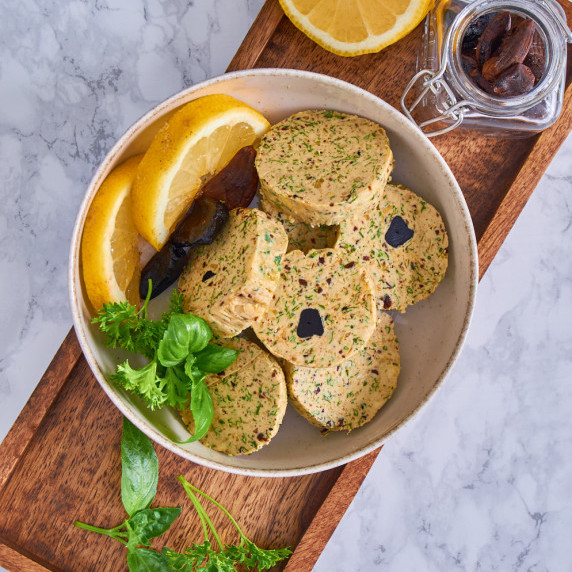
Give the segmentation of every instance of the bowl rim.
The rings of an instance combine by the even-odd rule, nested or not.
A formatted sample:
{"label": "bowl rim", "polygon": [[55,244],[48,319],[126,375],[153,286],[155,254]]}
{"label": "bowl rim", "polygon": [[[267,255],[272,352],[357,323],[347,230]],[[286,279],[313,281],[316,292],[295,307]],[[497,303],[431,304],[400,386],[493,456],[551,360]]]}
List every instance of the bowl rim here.
{"label": "bowl rim", "polygon": [[[451,170],[439,152],[425,135],[400,112],[377,96],[351,83],[320,73],[284,68],[260,68],[226,73],[198,83],[178,92],[156,105],[134,122],[119,138],[106,155],[97,168],[87,187],[74,224],[68,264],[68,290],[74,328],[82,351],[93,374],[108,397],[121,413],[154,441],[175,454],[187,460],[209,468],[235,474],[254,477],[285,477],[306,475],[335,468],[355,460],[382,446],[386,440],[412,421],[437,393],[459,355],[465,340],[474,309],[478,279],[478,250],[471,217],[463,194]],[[88,207],[110,166],[135,135],[141,132],[160,116],[189,100],[189,96],[198,90],[237,78],[268,75],[307,79],[341,88],[360,98],[365,98],[383,109],[395,119],[438,162],[455,193],[456,202],[462,214],[469,245],[469,290],[463,325],[453,351],[428,394],[403,421],[355,451],[336,459],[311,465],[285,469],[260,469],[229,466],[221,462],[206,459],[187,450],[167,438],[131,410],[115,392],[99,368],[83,327],[75,276],[79,258],[82,232]]]}

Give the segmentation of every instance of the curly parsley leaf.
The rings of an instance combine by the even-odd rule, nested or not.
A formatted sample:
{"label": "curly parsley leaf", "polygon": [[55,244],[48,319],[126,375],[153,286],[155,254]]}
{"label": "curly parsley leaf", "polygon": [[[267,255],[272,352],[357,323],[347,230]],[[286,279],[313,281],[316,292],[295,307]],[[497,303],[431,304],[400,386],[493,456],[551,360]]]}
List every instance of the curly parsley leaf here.
{"label": "curly parsley leaf", "polygon": [[166,369],[164,377],[165,384],[164,389],[166,396],[166,404],[176,408],[180,408],[186,404],[188,400],[188,395],[192,389],[192,382],[185,373],[184,368],[180,366],[172,367]]}
{"label": "curly parsley leaf", "polygon": [[[154,357],[157,346],[164,334],[168,324],[163,320],[158,321],[148,320],[148,307],[151,288],[148,297],[140,310],[127,302],[111,303],[105,304],[91,322],[99,325],[100,330],[107,336],[107,345],[114,348],[120,347],[133,353],[139,353],[150,359]],[[180,298],[173,297],[171,301],[172,306],[181,306]]]}
{"label": "curly parsley leaf", "polygon": [[166,384],[165,380],[157,375],[157,363],[154,359],[141,369],[133,369],[127,361],[117,366],[116,373],[112,375],[111,379],[115,381],[125,388],[134,392],[145,400],[149,408],[153,410],[162,407],[167,400],[167,396],[163,390]]}
{"label": "curly parsley leaf", "polygon": [[169,563],[173,570],[180,572],[193,572],[198,568],[203,567],[216,558],[217,551],[212,548],[210,541],[206,540],[203,544],[193,544],[186,549],[183,553],[179,553],[167,547],[163,548],[162,553]]}
{"label": "curly parsley leaf", "polygon": [[260,570],[266,570],[271,568],[284,559],[288,558],[293,552],[288,548],[266,549],[260,548],[251,541],[245,538],[244,541],[244,545],[240,548],[246,555],[243,561],[244,565],[251,568],[256,567]]}
{"label": "curly parsley leaf", "polygon": [[168,322],[168,317],[172,314],[180,314],[185,313],[183,309],[183,297],[182,293],[181,293],[176,290],[174,290],[171,295],[169,303],[169,312],[164,315]]}

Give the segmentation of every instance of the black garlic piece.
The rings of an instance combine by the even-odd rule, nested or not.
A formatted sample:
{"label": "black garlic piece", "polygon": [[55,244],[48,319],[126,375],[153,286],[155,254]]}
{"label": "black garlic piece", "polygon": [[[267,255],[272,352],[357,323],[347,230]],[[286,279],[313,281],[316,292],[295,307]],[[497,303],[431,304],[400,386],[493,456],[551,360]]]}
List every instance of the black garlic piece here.
{"label": "black garlic piece", "polygon": [[490,94],[494,94],[494,88],[493,84],[487,81],[476,68],[470,75],[473,80],[481,89]]}
{"label": "black garlic piece", "polygon": [[485,15],[475,19],[468,26],[463,37],[462,44],[462,52],[473,50],[476,48],[479,39],[485,29],[492,19],[494,14],[489,13]]}
{"label": "black garlic piece", "polygon": [[297,329],[297,335],[301,338],[310,338],[315,335],[318,336],[322,336],[324,332],[324,329],[320,313],[317,309],[307,308],[301,312]]}
{"label": "black garlic piece", "polygon": [[200,198],[194,201],[188,213],[185,217],[178,225],[169,240],[171,243],[183,246],[196,246],[211,243],[218,232],[228,218],[229,211],[224,203],[209,198]]}
{"label": "black garlic piece", "polygon": [[414,231],[410,229],[402,217],[396,215],[393,219],[385,235],[385,240],[387,244],[395,248],[404,244],[413,237]]}
{"label": "black garlic piece", "polygon": [[248,207],[256,192],[259,180],[255,165],[256,151],[251,145],[240,149],[223,170],[206,182],[201,192],[201,196],[224,202],[229,211],[240,207],[244,208]]}
{"label": "black garlic piece", "polygon": [[513,96],[525,94],[532,90],[534,86],[535,77],[533,73],[528,67],[523,64],[514,64],[502,73],[497,79],[494,84],[494,93],[500,96]]}
{"label": "black garlic piece", "polygon": [[527,55],[523,62],[531,71],[535,78],[535,85],[541,80],[545,70],[546,62],[546,56],[544,44],[537,29],[534,33],[532,43]]}
{"label": "black garlic piece", "polygon": [[461,56],[461,60],[462,66],[465,72],[466,73],[470,75],[477,67],[476,59],[475,58],[471,56],[466,54],[462,54]]}
{"label": "black garlic piece", "polygon": [[526,57],[532,44],[536,27],[535,22],[531,19],[525,19],[510,33],[505,36],[500,47],[493,57],[487,60],[483,63],[482,72],[483,77],[488,81],[493,82],[506,70],[516,64],[522,63]]}
{"label": "black garlic piece", "polygon": [[182,247],[168,242],[165,246],[151,258],[142,271],[139,292],[141,298],[146,299],[148,293],[149,281],[152,280],[152,293],[151,298],[154,298],[164,291],[175,282],[185,268],[189,257],[190,247]]}
{"label": "black garlic piece", "polygon": [[487,61],[496,50],[505,35],[511,29],[511,16],[509,12],[500,12],[494,16],[483,32],[478,41],[476,48],[476,60],[478,65],[481,66]]}
{"label": "black garlic piece", "polygon": [[228,210],[224,204],[213,199],[201,198],[194,201],[186,216],[179,224],[164,247],[151,258],[142,271],[139,289],[141,298],[145,299],[148,293],[148,280],[152,280],[152,293],[151,298],[158,296],[177,280],[187,264],[192,248],[197,246],[211,243],[214,239],[228,218]]}

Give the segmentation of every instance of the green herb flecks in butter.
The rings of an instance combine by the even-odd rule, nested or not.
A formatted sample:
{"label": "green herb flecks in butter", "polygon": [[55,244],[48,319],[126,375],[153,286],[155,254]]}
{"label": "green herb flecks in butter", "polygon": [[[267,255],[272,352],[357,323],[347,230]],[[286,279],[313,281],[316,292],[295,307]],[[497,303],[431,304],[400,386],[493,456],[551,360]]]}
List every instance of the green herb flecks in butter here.
{"label": "green herb flecks in butter", "polygon": [[[337,251],[331,249],[312,250],[306,256],[298,250],[287,253],[282,259],[282,272],[271,302],[263,315],[254,320],[253,328],[259,338],[273,354],[298,365],[310,367],[326,367],[340,363],[364,347],[375,329],[376,315],[373,288],[370,277],[361,265],[346,262]],[[323,334],[303,338],[300,334],[300,320],[305,309],[313,309],[320,314]]]}
{"label": "green herb flecks in butter", "polygon": [[295,114],[274,126],[264,137],[258,151],[256,162],[263,197],[278,210],[295,221],[305,222],[313,226],[338,224],[347,217],[362,211],[379,201],[393,164],[393,158],[386,133],[378,124],[361,117],[319,110],[311,110]]}
{"label": "green herb flecks in butter", "polygon": [[226,337],[235,336],[250,325],[253,318],[261,314],[270,300],[280,273],[280,265],[276,262],[286,251],[288,239],[281,225],[258,209],[235,209],[230,214],[229,219],[212,244],[196,248],[191,255],[189,262],[179,281],[179,289],[183,296],[184,311],[195,313],[206,320],[217,336]]}
{"label": "green herb flecks in butter", "polygon": [[[400,185],[387,184],[382,199],[378,206],[341,223],[336,248],[342,249],[346,260],[364,264],[372,277],[379,309],[404,311],[406,307],[428,297],[435,289],[444,277],[448,263],[448,238],[443,220],[435,208],[410,190]],[[401,217],[409,229],[413,231],[412,237],[398,247],[391,246],[387,241],[387,234],[392,222],[397,216]]]}

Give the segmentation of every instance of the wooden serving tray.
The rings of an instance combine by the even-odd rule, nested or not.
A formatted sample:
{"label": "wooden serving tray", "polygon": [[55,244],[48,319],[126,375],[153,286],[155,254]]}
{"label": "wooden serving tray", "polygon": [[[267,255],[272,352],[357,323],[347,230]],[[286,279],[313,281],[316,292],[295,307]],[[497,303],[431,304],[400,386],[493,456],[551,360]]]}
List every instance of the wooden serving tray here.
{"label": "wooden serving tray", "polygon": [[[102,526],[115,526],[125,517],[120,498],[120,463],[121,415],[104,394],[90,371],[72,329],[0,448],[0,565],[14,571],[117,571],[126,569],[124,548],[110,539],[78,529],[71,524],[76,518]],[[175,477],[180,474],[222,502],[238,519],[247,534],[263,547],[291,545],[295,550],[285,570],[299,572],[310,571],[378,455],[379,449],[345,466],[312,475],[294,478],[254,478],[227,474],[190,463],[156,445],[160,463],[160,478],[156,504],[185,507],[185,511],[163,540],[177,550],[193,542],[201,542],[201,527]],[[572,127],[571,53],[569,49],[567,86],[563,113],[557,124],[539,135],[517,140],[487,138],[471,132],[451,133],[433,140],[451,167],[466,197],[477,235],[481,277],[489,265],[549,163]],[[421,27],[393,46],[379,53],[347,59],[326,52],[299,32],[282,13],[277,0],[268,0],[230,65],[229,70],[268,67],[287,67],[319,72],[343,79],[370,91],[399,109],[399,98],[414,70]],[[220,531],[227,542],[235,539],[223,524]],[[562,0],[570,23],[572,19],[572,5]]]}

